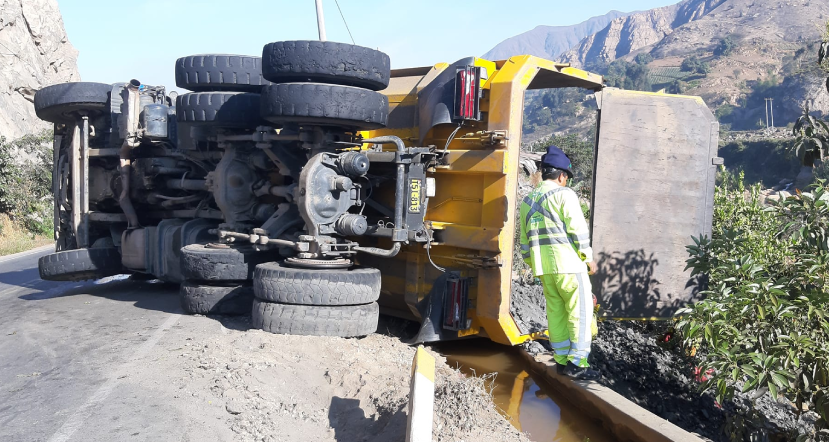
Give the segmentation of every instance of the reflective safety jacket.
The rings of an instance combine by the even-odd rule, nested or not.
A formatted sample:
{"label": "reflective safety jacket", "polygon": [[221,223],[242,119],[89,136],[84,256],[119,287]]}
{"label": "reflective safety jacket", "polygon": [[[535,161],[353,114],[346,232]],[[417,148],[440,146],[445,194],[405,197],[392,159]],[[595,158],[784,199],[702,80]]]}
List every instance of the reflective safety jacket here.
{"label": "reflective safety jacket", "polygon": [[546,180],[540,184],[522,201],[520,209],[520,240],[521,254],[524,261],[532,267],[534,275],[569,273],[580,273],[588,271],[585,263],[592,261],[592,250],[590,246],[589,231],[577,196],[573,190]]}

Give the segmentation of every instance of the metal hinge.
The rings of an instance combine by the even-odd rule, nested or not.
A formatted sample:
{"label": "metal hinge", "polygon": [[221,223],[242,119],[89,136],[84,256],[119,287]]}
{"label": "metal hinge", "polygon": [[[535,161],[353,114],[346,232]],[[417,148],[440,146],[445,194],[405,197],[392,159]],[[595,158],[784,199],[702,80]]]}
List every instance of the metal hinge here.
{"label": "metal hinge", "polygon": [[455,255],[450,259],[461,263],[469,268],[480,269],[500,268],[502,264],[497,257],[484,257],[476,255]]}
{"label": "metal hinge", "polygon": [[505,141],[509,139],[507,135],[507,131],[499,130],[494,131],[481,131],[473,133],[468,133],[456,139],[463,141],[470,141],[479,142],[483,145],[488,146],[492,146],[504,144]]}

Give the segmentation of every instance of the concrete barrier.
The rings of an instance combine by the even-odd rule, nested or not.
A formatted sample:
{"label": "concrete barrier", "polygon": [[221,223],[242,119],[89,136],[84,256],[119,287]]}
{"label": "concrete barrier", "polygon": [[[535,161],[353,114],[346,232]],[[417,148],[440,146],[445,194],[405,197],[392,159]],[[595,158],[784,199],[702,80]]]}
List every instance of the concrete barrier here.
{"label": "concrete barrier", "polygon": [[701,438],[676,426],[668,421],[657,416],[610,389],[594,381],[575,381],[565,376],[559,375],[556,370],[556,363],[551,355],[532,356],[522,349],[521,354],[528,362],[531,369],[542,376],[567,399],[570,404],[580,409],[588,415],[600,421],[606,429],[614,434],[619,441],[643,442],[705,442]]}
{"label": "concrete barrier", "polygon": [[435,368],[435,358],[424,349],[422,345],[417,348],[412,367],[406,438],[406,442],[431,442],[433,421],[434,403]]}

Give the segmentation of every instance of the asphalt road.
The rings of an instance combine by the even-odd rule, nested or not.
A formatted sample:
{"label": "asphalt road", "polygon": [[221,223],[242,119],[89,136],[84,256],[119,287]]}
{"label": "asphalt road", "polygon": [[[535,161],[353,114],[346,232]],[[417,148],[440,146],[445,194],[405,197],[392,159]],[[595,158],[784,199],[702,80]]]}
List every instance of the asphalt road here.
{"label": "asphalt road", "polygon": [[170,405],[171,401],[162,375],[146,376],[156,360],[163,356],[165,339],[170,346],[183,320],[204,320],[209,333],[220,333],[221,324],[206,318],[183,317],[178,302],[177,287],[129,280],[122,277],[79,283],[45,282],[38,277],[37,259],[52,250],[42,248],[25,254],[0,259],[0,417],[0,442],[36,441],[209,440],[229,439],[223,435],[212,433],[210,426],[187,414],[184,409]]}

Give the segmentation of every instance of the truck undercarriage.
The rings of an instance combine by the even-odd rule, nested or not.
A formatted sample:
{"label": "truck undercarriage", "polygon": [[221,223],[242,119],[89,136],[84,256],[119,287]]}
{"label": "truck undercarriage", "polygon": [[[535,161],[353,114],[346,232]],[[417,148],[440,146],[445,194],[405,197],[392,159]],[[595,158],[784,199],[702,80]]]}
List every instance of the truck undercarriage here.
{"label": "truck undercarriage", "polygon": [[393,258],[404,243],[426,243],[433,233],[424,223],[426,201],[435,184],[425,173],[440,157],[434,147],[408,147],[394,135],[366,139],[358,132],[386,126],[389,100],[377,91],[389,83],[389,60],[385,54],[366,48],[330,42],[278,42],[264,47],[264,60],[254,57],[208,55],[179,58],[176,67],[177,84],[195,92],[179,95],[134,80],[125,84],[70,83],[52,86],[39,92],[36,106],[40,117],[55,124],[55,160],[54,183],[57,253],[42,258],[39,268],[44,279],[77,280],[130,272],[182,284],[183,307],[192,313],[230,312],[245,303],[230,300],[251,297],[250,279],[262,293],[257,302],[260,326],[273,331],[347,335],[371,333],[376,326],[381,274],[375,269],[354,266],[357,253]]}

